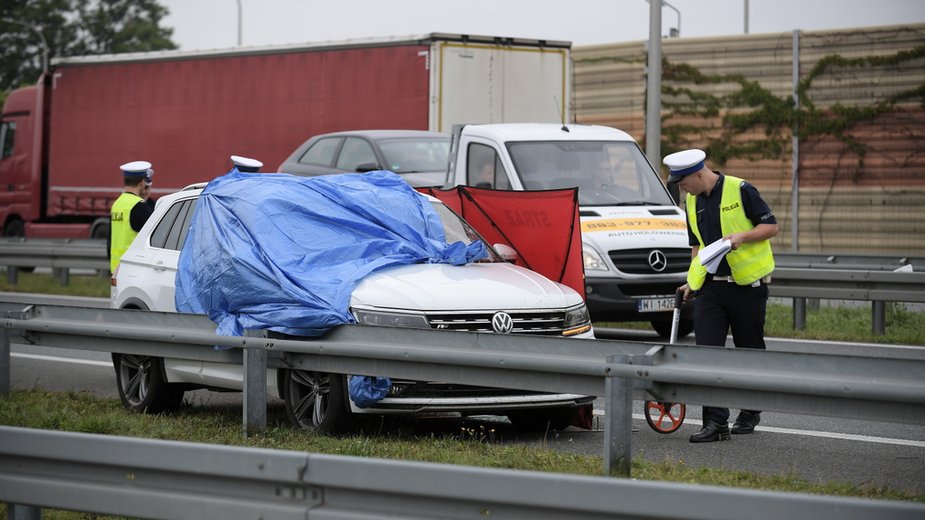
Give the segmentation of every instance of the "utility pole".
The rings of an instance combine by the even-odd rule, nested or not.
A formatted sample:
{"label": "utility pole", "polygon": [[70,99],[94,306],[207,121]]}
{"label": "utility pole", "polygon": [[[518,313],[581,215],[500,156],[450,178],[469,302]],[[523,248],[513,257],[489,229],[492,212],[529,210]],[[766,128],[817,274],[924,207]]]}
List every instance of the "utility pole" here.
{"label": "utility pole", "polygon": [[650,6],[650,25],[648,47],[647,86],[646,125],[646,153],[652,165],[658,169],[661,162],[660,140],[661,136],[661,18],[661,10],[662,4],[661,0],[649,0]]}
{"label": "utility pole", "polygon": [[239,48],[242,44],[242,0],[236,0],[237,6],[237,45]]}

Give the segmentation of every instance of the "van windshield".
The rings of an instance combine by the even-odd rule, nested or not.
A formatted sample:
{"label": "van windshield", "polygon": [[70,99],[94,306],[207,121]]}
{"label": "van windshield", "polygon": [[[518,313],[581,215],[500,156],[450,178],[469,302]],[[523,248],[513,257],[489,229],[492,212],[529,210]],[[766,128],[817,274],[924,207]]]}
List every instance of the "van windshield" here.
{"label": "van windshield", "polygon": [[659,176],[651,167],[642,152],[634,142],[571,141],[549,141],[545,142],[510,142],[506,144],[524,189],[535,190],[578,187],[579,205],[584,206],[643,205],[675,205]]}

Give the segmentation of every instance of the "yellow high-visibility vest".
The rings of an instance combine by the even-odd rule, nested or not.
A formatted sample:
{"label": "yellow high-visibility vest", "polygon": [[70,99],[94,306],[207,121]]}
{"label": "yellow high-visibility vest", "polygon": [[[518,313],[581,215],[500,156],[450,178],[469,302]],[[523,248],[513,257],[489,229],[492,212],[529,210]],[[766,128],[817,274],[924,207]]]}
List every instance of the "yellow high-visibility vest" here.
{"label": "yellow high-visibility vest", "polygon": [[111,209],[111,224],[110,229],[111,237],[110,254],[111,252],[110,268],[112,273],[114,273],[120,261],[122,256],[131,244],[138,232],[132,229],[130,223],[130,214],[135,205],[144,199],[132,193],[122,193],[119,198],[115,201]]}
{"label": "yellow high-visibility vest", "polygon": [[[726,258],[731,270],[732,277],[737,285],[749,285],[774,271],[775,265],[769,239],[742,244],[737,249],[727,253]],[[733,233],[748,231],[755,227],[746,215],[743,207],[740,187],[744,180],[726,174],[721,199],[720,223],[723,236]],[[699,257],[694,257],[688,271],[687,282],[691,290],[699,290],[704,284],[707,273],[706,268],[700,264]],[[699,230],[696,217],[696,196],[687,193],[686,202],[689,224],[702,249],[706,246]]]}

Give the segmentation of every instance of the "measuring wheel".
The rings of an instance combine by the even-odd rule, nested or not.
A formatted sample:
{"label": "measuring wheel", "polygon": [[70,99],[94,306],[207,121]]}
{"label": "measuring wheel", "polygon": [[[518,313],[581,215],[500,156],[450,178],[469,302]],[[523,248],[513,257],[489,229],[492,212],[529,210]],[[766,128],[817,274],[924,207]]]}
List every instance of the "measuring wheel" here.
{"label": "measuring wheel", "polygon": [[657,432],[663,434],[671,433],[679,429],[683,422],[686,412],[686,406],[682,403],[661,402],[653,401],[645,401],[644,406],[644,412],[646,420],[650,427]]}

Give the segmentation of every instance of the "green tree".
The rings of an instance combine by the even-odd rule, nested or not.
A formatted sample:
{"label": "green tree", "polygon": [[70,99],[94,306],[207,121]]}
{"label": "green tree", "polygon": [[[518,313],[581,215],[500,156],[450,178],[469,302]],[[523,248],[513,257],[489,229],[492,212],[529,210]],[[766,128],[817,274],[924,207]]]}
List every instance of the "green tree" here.
{"label": "green tree", "polygon": [[171,39],[173,30],[159,25],[169,11],[155,0],[0,0],[0,96],[4,99],[8,90],[36,82],[41,72],[43,51],[42,42],[36,31],[42,33],[48,48],[48,60],[59,57],[176,49],[176,45]]}

